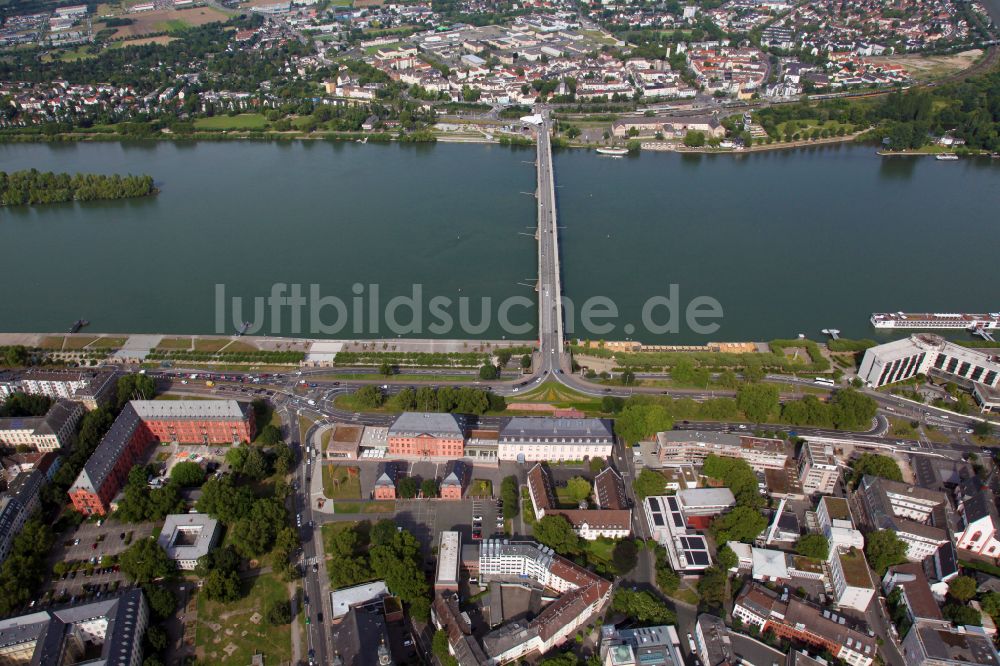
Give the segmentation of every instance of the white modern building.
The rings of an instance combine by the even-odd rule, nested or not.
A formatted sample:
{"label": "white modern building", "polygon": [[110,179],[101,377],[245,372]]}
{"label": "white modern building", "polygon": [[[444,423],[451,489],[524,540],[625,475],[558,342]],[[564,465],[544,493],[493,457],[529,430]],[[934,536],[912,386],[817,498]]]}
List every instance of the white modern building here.
{"label": "white modern building", "polygon": [[208,554],[218,541],[220,534],[219,522],[207,514],[193,513],[173,514],[166,516],[164,524],[157,541],[171,559],[175,561],[180,570],[192,570],[196,567],[198,559]]}
{"label": "white modern building", "polygon": [[834,597],[838,606],[845,607],[864,612],[868,607],[875,593],[876,585],[863,552],[859,549],[853,548],[846,550],[831,546],[827,562],[830,573],[830,579],[834,592]]}
{"label": "white modern building", "polygon": [[501,427],[498,442],[498,459],[502,461],[532,462],[543,461],[567,461],[609,457],[614,443],[614,435],[610,424],[604,419],[590,418],[512,417]]}
{"label": "white modern building", "polygon": [[824,496],[819,501],[816,512],[817,521],[821,531],[828,540],[830,545],[831,551],[836,548],[847,549],[853,548],[864,549],[864,538],[862,533],[855,527],[847,499]]}
{"label": "white modern building", "polygon": [[461,559],[461,539],[459,531],[441,531],[437,556],[437,571],[434,586],[436,590],[452,590],[457,591],[459,580],[459,571]]}
{"label": "white modern building", "polygon": [[946,379],[973,384],[977,383],[996,388],[1000,382],[1000,361],[997,357],[950,342],[937,335],[920,332],[907,338],[872,347],[866,350],[857,376],[875,388],[910,378],[920,374],[936,374]]}
{"label": "white modern building", "polygon": [[702,571],[712,565],[707,542],[704,536],[688,528],[686,518],[681,510],[676,496],[648,496],[643,501],[643,509],[651,537],[664,547],[673,570],[679,573],[696,573]]}
{"label": "white modern building", "polygon": [[840,477],[840,465],[835,455],[831,444],[806,440],[802,445],[798,460],[798,466],[799,478],[802,484],[804,492],[809,495],[817,494],[828,495],[834,492]]}

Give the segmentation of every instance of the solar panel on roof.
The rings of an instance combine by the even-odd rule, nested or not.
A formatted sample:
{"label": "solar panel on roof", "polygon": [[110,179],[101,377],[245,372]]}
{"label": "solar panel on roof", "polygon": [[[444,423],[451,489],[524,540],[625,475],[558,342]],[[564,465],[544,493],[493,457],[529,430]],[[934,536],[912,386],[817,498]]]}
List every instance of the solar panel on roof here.
{"label": "solar panel on roof", "polygon": [[650,505],[654,510],[658,511],[662,510],[658,499],[654,497],[649,497],[648,501]]}
{"label": "solar panel on roof", "polygon": [[662,514],[653,514],[653,520],[654,524],[658,527],[662,527],[664,524],[664,522]]}
{"label": "solar panel on roof", "polygon": [[710,561],[707,552],[701,551],[692,551],[688,556],[689,560],[695,564],[702,565],[707,565]]}
{"label": "solar panel on roof", "polygon": [[683,528],[685,524],[682,517],[677,513],[671,513],[672,518],[675,526],[679,528]]}

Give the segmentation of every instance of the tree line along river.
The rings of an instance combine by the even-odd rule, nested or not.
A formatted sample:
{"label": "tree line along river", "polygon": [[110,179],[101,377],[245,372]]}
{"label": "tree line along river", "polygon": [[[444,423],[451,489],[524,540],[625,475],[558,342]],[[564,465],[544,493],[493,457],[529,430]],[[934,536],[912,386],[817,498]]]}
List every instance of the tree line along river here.
{"label": "tree line along river", "polygon": [[[307,306],[296,331],[287,308],[276,322],[267,310],[261,333],[315,337],[394,337],[384,313],[393,296],[413,295],[417,283],[423,305],[418,329],[401,333],[417,337],[532,338],[536,332],[534,281],[537,269],[534,189],[534,150],[485,145],[374,145],[291,142],[162,143],[0,144],[0,171],[36,168],[42,171],[153,175],[159,193],[156,198],[4,208],[0,213],[0,240],[9,287],[0,307],[0,329],[7,331],[63,331],[78,318],[88,319],[94,332],[233,333],[239,321],[253,319],[252,297],[270,295],[276,283],[299,284],[307,300],[314,283],[320,296],[340,299],[349,316],[340,332],[314,330]],[[558,151],[555,159],[564,296],[572,302],[573,337],[610,340],[630,337],[653,343],[702,344],[710,340],[763,340],[836,327],[849,337],[876,337],[867,320],[872,311],[997,311],[996,248],[1000,246],[1000,165],[987,159],[939,162],[929,158],[878,158],[871,147],[846,145],[736,156],[663,153],[614,160],[581,150]],[[642,309],[655,297],[672,299],[679,316],[677,333],[651,333],[643,324]],[[717,331],[699,335],[685,321],[684,310],[697,296],[715,299],[723,312]],[[605,295],[619,312],[605,333],[584,330],[580,316],[588,298]],[[444,330],[429,301],[448,298],[454,325]],[[488,296],[489,325],[462,327],[459,301],[466,298],[469,324],[478,324]],[[516,334],[497,323],[499,305],[515,296],[507,312]],[[351,317],[360,302],[366,322],[361,333],[354,331]],[[338,320],[336,307],[327,307],[320,316],[327,329]],[[669,309],[653,307],[655,323],[664,325]],[[244,297],[243,310],[232,314],[233,297]],[[413,324],[405,306],[396,319]]]}

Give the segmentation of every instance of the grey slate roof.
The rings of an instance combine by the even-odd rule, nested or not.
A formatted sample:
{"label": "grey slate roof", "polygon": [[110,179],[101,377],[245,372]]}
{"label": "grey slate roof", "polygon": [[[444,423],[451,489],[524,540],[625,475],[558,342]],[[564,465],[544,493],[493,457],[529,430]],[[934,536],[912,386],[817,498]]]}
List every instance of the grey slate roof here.
{"label": "grey slate roof", "polygon": [[99,618],[106,618],[108,623],[99,658],[86,662],[90,666],[126,666],[131,663],[133,653],[140,649],[145,623],[140,623],[140,617],[146,613],[146,602],[140,589],[132,587],[119,596],[51,611],[43,611],[23,616],[0,620],[0,645],[8,645],[35,642],[35,647],[30,664],[34,666],[46,666],[59,663],[63,653],[65,640],[75,629],[76,624]]}
{"label": "grey slate roof", "polygon": [[548,440],[563,441],[588,441],[613,442],[613,434],[610,426],[606,420],[594,418],[515,417],[511,417],[502,427],[500,433],[500,441]]}
{"label": "grey slate roof", "polygon": [[235,400],[185,400],[167,401],[145,400],[133,400],[130,404],[138,415],[144,420],[160,420],[164,419],[177,420],[198,420],[205,419],[242,421],[245,417],[245,407]]}
{"label": "grey slate roof", "polygon": [[464,428],[458,417],[454,414],[417,412],[403,412],[389,428],[389,436],[409,436],[430,435],[438,437],[464,437]]}
{"label": "grey slate roof", "polygon": [[142,420],[131,403],[127,403],[86,463],[74,483],[72,489],[84,489],[96,493],[113,469],[117,461],[127,447],[130,439]]}

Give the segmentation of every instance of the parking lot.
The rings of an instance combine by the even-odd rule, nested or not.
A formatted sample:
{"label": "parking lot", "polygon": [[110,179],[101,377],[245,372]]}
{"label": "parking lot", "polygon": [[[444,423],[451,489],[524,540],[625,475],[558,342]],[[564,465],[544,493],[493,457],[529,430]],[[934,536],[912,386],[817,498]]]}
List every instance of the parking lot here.
{"label": "parking lot", "polygon": [[49,561],[53,566],[60,562],[71,563],[75,562],[91,564],[93,568],[82,565],[75,571],[68,572],[49,584],[46,588],[56,599],[64,593],[70,596],[81,596],[87,586],[109,589],[117,582],[125,583],[125,576],[111,567],[102,566],[102,558],[119,556],[132,542],[152,536],[155,527],[154,523],[125,524],[109,519],[99,525],[95,522],[84,522],[68,533],[52,550],[53,556]]}

